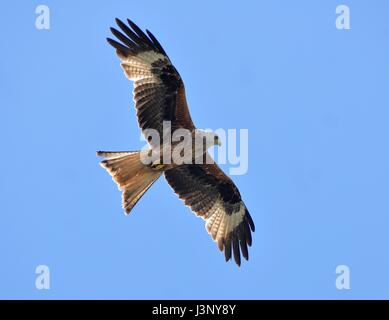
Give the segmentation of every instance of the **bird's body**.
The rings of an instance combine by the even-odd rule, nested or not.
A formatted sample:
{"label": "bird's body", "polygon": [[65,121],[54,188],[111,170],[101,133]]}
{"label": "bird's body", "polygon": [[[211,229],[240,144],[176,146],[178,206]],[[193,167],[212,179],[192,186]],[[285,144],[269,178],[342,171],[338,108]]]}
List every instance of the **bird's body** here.
{"label": "bird's body", "polygon": [[230,178],[220,169],[207,152],[208,148],[220,142],[216,134],[197,129],[193,124],[187,105],[183,81],[162,47],[153,35],[147,30],[147,35],[129,19],[127,25],[117,19],[117,23],[122,32],[111,27],[112,32],[120,42],[112,39],[107,40],[115,48],[127,77],[134,82],[134,99],[139,124],[149,143],[149,150],[130,152],[98,152],[99,156],[106,157],[101,163],[111,175],[122,191],[123,207],[127,215],[143,195],[159,177],[163,174],[170,185],[179,196],[195,213],[206,221],[206,228],[216,242],[228,261],[233,253],[236,263],[240,265],[240,252],[248,260],[248,248],[252,244],[251,231],[254,231],[254,224],[237,188]]}

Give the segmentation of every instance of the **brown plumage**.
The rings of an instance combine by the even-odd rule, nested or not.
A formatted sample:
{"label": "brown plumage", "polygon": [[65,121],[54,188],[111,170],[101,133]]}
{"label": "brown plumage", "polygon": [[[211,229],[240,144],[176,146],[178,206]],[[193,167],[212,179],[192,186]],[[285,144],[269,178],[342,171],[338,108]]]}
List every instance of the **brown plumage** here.
{"label": "brown plumage", "polygon": [[[212,160],[205,149],[204,157],[208,160],[206,164],[193,164],[167,165],[161,163],[146,165],[141,160],[145,153],[141,152],[107,152],[99,151],[98,155],[107,158],[100,163],[110,174],[123,192],[122,197],[123,207],[128,214],[143,195],[159,177],[163,173],[169,184],[178,195],[195,213],[206,221],[206,229],[217,243],[219,249],[224,252],[226,261],[230,259],[233,253],[236,264],[241,265],[241,253],[247,261],[249,257],[248,248],[252,243],[251,232],[255,230],[254,224],[237,188],[231,179]],[[191,118],[186,100],[184,84],[180,76],[162,47],[155,37],[147,29],[146,34],[131,21],[127,19],[128,25],[116,18],[117,24],[121,30],[110,28],[117,40],[107,39],[109,43],[115,48],[123,69],[128,79],[134,81],[134,88],[133,93],[139,126],[148,138],[147,129],[155,129],[159,133],[162,141],[164,135],[163,128],[164,121],[169,121],[173,130],[181,128],[187,129],[194,134],[196,129]],[[158,142],[149,140],[150,147],[150,151],[156,148]]]}

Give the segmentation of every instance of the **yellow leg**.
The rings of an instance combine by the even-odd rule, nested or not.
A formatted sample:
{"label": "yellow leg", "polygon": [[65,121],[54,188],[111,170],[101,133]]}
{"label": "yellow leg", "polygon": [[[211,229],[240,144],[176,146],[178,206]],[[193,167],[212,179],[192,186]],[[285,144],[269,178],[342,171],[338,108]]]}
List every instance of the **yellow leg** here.
{"label": "yellow leg", "polygon": [[160,163],[160,160],[158,160],[154,161],[151,165],[151,169],[152,168],[156,170],[160,170],[164,168],[164,165]]}

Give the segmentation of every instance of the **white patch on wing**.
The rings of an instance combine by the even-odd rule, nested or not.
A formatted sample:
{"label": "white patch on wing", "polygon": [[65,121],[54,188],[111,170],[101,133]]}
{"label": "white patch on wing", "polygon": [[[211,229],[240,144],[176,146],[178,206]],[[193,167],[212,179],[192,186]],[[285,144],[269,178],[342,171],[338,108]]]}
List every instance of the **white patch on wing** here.
{"label": "white patch on wing", "polygon": [[240,204],[239,210],[231,215],[228,215],[225,211],[222,200],[220,198],[215,201],[213,206],[209,210],[202,218],[206,221],[206,229],[208,232],[217,243],[220,250],[223,250],[223,241],[230,232],[231,232],[243,221],[245,213],[245,207],[242,201]]}
{"label": "white patch on wing", "polygon": [[125,72],[127,78],[133,81],[140,80],[148,77],[153,78],[154,76],[151,69],[152,64],[157,61],[160,60],[164,62],[165,65],[170,63],[165,56],[159,53],[152,51],[147,51],[138,54],[135,56],[119,56],[122,62],[121,65]]}
{"label": "white patch on wing", "polygon": [[135,55],[131,55],[127,56],[121,55],[119,57],[123,63],[126,63],[133,64],[137,63],[141,65],[145,65],[152,66],[150,65],[158,60],[165,60],[167,64],[168,63],[169,63],[167,59],[164,55],[151,50],[149,51],[142,52]]}
{"label": "white patch on wing", "polygon": [[126,75],[129,80],[136,81],[141,79],[148,78],[152,76],[152,74],[149,69],[142,69],[138,67],[132,66],[130,66],[122,64],[122,68],[124,69]]}
{"label": "white patch on wing", "polygon": [[158,53],[154,51],[146,51],[137,55],[137,57],[138,57],[149,64],[150,65],[158,60],[166,60],[167,64],[168,62],[166,58],[163,54]]}
{"label": "white patch on wing", "polygon": [[148,76],[150,77],[146,77],[139,80],[136,80],[135,85],[136,87],[147,84],[157,84],[161,83],[161,81],[160,79],[153,76]]}

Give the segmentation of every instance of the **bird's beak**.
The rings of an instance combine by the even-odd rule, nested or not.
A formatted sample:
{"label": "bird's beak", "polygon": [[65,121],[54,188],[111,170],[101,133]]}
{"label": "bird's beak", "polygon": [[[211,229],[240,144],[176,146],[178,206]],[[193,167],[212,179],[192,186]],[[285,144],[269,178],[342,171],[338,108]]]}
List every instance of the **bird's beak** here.
{"label": "bird's beak", "polygon": [[222,141],[221,143],[220,139],[218,139],[218,146],[222,146]]}

